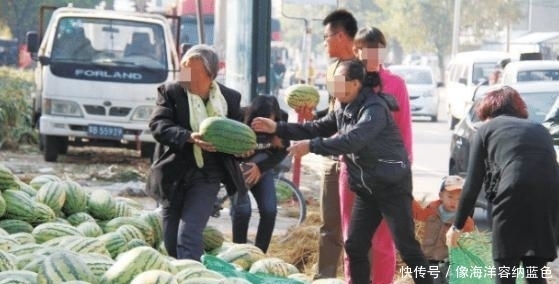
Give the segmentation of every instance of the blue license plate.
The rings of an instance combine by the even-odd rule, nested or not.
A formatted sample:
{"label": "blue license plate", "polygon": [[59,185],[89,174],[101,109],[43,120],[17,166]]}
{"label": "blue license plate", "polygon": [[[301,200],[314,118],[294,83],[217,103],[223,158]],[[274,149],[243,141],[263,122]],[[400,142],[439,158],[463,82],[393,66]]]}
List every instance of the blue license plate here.
{"label": "blue license plate", "polygon": [[119,140],[122,138],[123,134],[123,128],[121,127],[98,125],[91,124],[89,125],[88,126],[88,136],[96,138],[101,138]]}

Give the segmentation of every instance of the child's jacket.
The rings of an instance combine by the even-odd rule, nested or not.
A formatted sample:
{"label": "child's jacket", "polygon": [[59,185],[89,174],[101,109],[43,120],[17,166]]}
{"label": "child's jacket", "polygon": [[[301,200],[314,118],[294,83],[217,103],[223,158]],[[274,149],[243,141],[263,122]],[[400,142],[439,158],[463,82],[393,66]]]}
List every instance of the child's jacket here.
{"label": "child's jacket", "polygon": [[[425,256],[428,260],[443,261],[448,258],[448,248],[446,245],[446,234],[453,223],[443,223],[440,217],[438,209],[442,203],[440,200],[432,201],[428,206],[424,208],[414,199],[412,206],[414,217],[415,220],[424,222],[423,234],[420,236],[421,248]],[[474,228],[474,222],[472,218],[468,217],[463,229],[464,232],[471,232]]]}

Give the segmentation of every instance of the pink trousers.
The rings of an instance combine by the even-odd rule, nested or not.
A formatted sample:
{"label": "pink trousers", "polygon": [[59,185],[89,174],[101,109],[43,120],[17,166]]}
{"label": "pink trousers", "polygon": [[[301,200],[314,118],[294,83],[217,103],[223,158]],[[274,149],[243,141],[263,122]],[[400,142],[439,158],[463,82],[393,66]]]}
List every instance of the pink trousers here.
{"label": "pink trousers", "polygon": [[[371,263],[371,284],[388,284],[393,283],[396,267],[396,259],[395,246],[388,225],[383,219],[374,234],[371,243],[370,259]],[[344,243],[347,239],[349,226],[351,218],[351,214],[355,196],[349,187],[349,179],[346,162],[340,162],[340,168],[339,190],[340,200],[341,224]],[[347,283],[352,284],[349,268],[349,261],[347,255],[344,255],[344,272]]]}

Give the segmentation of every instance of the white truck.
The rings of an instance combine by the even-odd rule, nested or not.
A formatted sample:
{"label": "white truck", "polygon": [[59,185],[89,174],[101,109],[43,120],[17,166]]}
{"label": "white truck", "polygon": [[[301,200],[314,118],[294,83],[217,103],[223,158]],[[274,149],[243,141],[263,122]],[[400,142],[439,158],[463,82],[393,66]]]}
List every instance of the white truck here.
{"label": "white truck", "polygon": [[[151,157],[155,141],[148,128],[148,120],[154,108],[158,85],[177,79],[179,68],[178,47],[176,40],[178,33],[173,34],[170,19],[156,14],[65,7],[54,9],[44,33],[29,32],[27,36],[28,50],[38,62],[35,75],[36,81],[36,89],[34,94],[34,114],[41,138],[41,147],[46,161],[56,161],[59,154],[65,154],[69,145],[76,146],[92,145],[96,146],[123,147],[140,150],[142,157]],[[44,14],[50,9],[41,8],[41,23]]]}

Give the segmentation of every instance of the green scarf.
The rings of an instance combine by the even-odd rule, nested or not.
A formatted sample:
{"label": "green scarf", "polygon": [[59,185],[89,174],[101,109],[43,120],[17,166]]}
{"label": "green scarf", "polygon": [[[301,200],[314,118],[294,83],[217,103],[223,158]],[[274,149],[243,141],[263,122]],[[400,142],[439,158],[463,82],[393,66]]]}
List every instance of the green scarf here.
{"label": "green scarf", "polygon": [[[209,99],[206,105],[200,96],[192,93],[185,89],[188,97],[189,105],[190,125],[193,132],[198,132],[200,124],[205,118],[209,117],[218,116],[225,117],[227,113],[227,103],[219,88],[218,84],[214,80],[210,88]],[[199,146],[195,145],[193,147],[194,155],[198,168],[202,168],[204,165],[202,150]]]}

